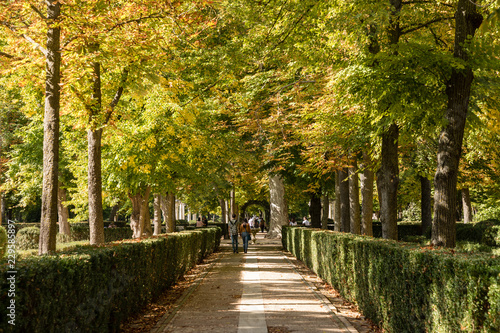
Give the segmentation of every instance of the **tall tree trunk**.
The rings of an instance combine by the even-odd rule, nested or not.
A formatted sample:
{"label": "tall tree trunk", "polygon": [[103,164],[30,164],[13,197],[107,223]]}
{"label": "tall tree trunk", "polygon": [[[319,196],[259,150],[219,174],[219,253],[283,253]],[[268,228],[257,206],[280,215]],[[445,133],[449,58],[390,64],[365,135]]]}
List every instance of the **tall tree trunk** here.
{"label": "tall tree trunk", "polygon": [[271,238],[277,238],[281,237],[282,233],[282,226],[287,225],[288,223],[288,207],[285,195],[285,189],[283,179],[278,175],[269,176],[270,204],[271,209],[270,216],[270,225],[268,233],[266,237]]}
{"label": "tall tree trunk", "polygon": [[362,204],[362,208],[361,233],[364,235],[373,236],[373,229],[372,225],[373,217],[373,201],[374,179],[374,174],[370,167],[371,161],[369,155],[365,152],[363,152],[363,172],[360,176],[361,188]]}
{"label": "tall tree trunk", "polygon": [[167,233],[171,233],[176,231],[175,214],[175,194],[172,192],[167,192],[166,197],[166,231]]}
{"label": "tall tree trunk", "polygon": [[340,171],[336,171],[335,182],[335,191],[334,212],[334,230],[337,231],[341,231],[341,204],[340,193],[341,173]]}
{"label": "tall tree trunk", "polygon": [[399,180],[398,157],[398,145],[399,127],[393,122],[383,134],[382,141],[382,162],[381,167],[377,172],[377,186],[379,195],[380,211],[380,218],[382,225],[382,238],[398,240],[397,217],[397,191]]}
{"label": "tall tree trunk", "polygon": [[102,129],[93,130],[89,128],[88,133],[88,184],[89,216],[90,238],[90,244],[95,245],[104,244],[104,227],[103,218],[102,195],[101,159],[101,141]]}
{"label": "tall tree trunk", "polygon": [[[471,87],[473,80],[473,71],[467,64],[464,68],[457,68],[452,70],[451,76],[446,85],[446,92],[448,99],[446,114],[447,123],[440,133],[437,160],[437,167],[434,182],[434,217],[432,225],[432,237],[431,242],[435,246],[455,247],[456,239],[455,218],[458,169],[461,155],[463,138]],[[454,57],[461,61],[468,61],[467,51],[468,39],[474,36],[475,32],[482,22],[483,18],[477,11],[477,7],[471,0],[459,0],[455,16],[455,34]]]}
{"label": "tall tree trunk", "polygon": [[220,197],[219,202],[221,209],[221,222],[222,224],[226,224],[226,207],[225,200],[221,198]]}
{"label": "tall tree trunk", "polygon": [[428,178],[423,176],[419,176],[421,185],[421,206],[422,228],[422,233],[425,235],[432,226],[432,221],[431,198],[431,183]]}
{"label": "tall tree trunk", "polygon": [[350,215],[350,232],[354,234],[360,234],[361,232],[360,226],[361,226],[360,202],[359,199],[359,185],[357,172],[357,163],[354,157],[352,161],[353,166],[349,167],[348,171],[349,177],[349,193]]}
{"label": "tall tree trunk", "polygon": [[[397,124],[394,121],[384,132],[382,136],[381,168],[377,171],[377,186],[379,195],[380,211],[380,219],[382,223],[382,237],[388,239],[398,239],[397,220],[397,189],[399,181],[398,152],[398,145],[399,129]],[[390,0],[391,10],[390,20],[387,32],[390,44],[396,46],[399,42],[402,32],[400,24],[400,14],[402,7],[402,0]],[[396,57],[398,51],[393,51]],[[394,50],[398,50],[395,46]]]}
{"label": "tall tree trunk", "polygon": [[310,213],[311,222],[311,226],[314,228],[321,228],[321,211],[322,213],[321,207],[322,209],[321,202],[321,191],[319,190],[316,192],[311,194],[310,198],[309,215]]}
{"label": "tall tree trunk", "polygon": [[472,210],[472,206],[471,201],[469,188],[463,188],[462,191],[463,212],[464,218],[464,223],[468,223],[472,222],[473,217]]}
{"label": "tall tree trunk", "polygon": [[129,197],[131,201],[132,207],[132,209],[130,219],[130,226],[133,232],[132,238],[141,238],[140,221],[141,199],[141,194],[139,193],[133,195],[129,192]]}
{"label": "tall tree trunk", "polygon": [[340,201],[341,230],[339,231],[346,232],[350,232],[350,206],[349,191],[348,168],[343,169],[338,171],[339,173],[339,183],[340,189],[339,193]]}
{"label": "tall tree trunk", "polygon": [[[104,243],[104,227],[103,218],[102,195],[101,157],[101,148],[102,128],[97,128],[98,124],[96,119],[100,112],[102,107],[101,78],[100,62],[94,62],[91,64],[92,70],[92,74],[91,81],[93,90],[89,118],[89,128],[87,132],[88,144],[88,188],[90,240],[90,245],[98,245]],[[89,46],[90,52],[97,52],[99,48],[99,44],[93,44]]]}
{"label": "tall tree trunk", "polygon": [[120,208],[119,204],[115,204],[112,208],[110,213],[109,220],[110,221],[118,222],[118,216],[119,206]]}
{"label": "tall tree trunk", "polygon": [[[230,219],[232,219],[233,215],[237,214],[236,204],[235,199],[235,192],[233,188],[230,192]],[[235,217],[238,219],[238,216]]]}
{"label": "tall tree trunk", "polygon": [[154,231],[153,235],[157,235],[161,234],[161,211],[160,207],[161,205],[160,203],[161,199],[159,194],[154,194],[154,200],[153,204],[154,214]]}
{"label": "tall tree trunk", "polygon": [[39,246],[38,254],[42,255],[56,251],[56,241],[58,210],[57,206],[58,196],[58,175],[59,153],[59,120],[60,98],[60,68],[61,64],[60,41],[60,30],[59,26],[55,21],[59,18],[60,12],[60,2],[50,0],[46,1],[47,7],[47,19],[50,24],[47,34],[46,75],[44,123],[43,162],[42,205]]}
{"label": "tall tree trunk", "polygon": [[330,206],[329,198],[327,195],[323,195],[322,198],[321,203],[322,207],[321,226],[321,228],[325,230],[328,229],[328,221]]}
{"label": "tall tree trunk", "polygon": [[[144,194],[140,191],[133,195],[130,193],[128,195],[131,201],[132,205],[132,211],[130,221],[130,226],[133,231],[133,238],[138,238],[142,237],[144,233],[148,234],[148,231],[144,224],[149,223],[149,230],[151,230],[149,215],[149,209],[147,204],[149,199],[150,187],[148,187],[144,190]],[[149,235],[153,233],[150,231]]]}
{"label": "tall tree trunk", "polygon": [[[221,222],[223,225],[224,230],[228,231],[227,218],[227,203],[225,199],[221,198],[219,201],[221,209]],[[229,239],[229,235],[228,232],[225,232],[224,235],[224,239]]]}
{"label": "tall tree trunk", "polygon": [[149,236],[153,235],[153,231],[151,225],[150,213],[149,206],[149,198],[151,190],[151,187],[148,186],[144,194],[141,199],[140,221],[141,235],[142,236],[151,237]]}
{"label": "tall tree trunk", "polygon": [[71,234],[69,222],[69,212],[68,207],[63,204],[63,202],[67,200],[67,195],[66,190],[61,182],[59,182],[58,187],[58,214],[59,232],[66,235],[70,236]]}

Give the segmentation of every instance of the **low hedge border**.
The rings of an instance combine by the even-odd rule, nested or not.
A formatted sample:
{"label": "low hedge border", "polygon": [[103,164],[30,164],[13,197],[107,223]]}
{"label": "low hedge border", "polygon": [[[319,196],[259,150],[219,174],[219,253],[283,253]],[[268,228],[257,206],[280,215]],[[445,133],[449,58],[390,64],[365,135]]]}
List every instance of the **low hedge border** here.
{"label": "low hedge border", "polygon": [[411,244],[316,229],[284,227],[282,240],[284,247],[340,292],[343,297],[357,304],[364,315],[380,325],[386,332],[500,332],[500,258],[482,255],[460,254],[450,250],[435,250],[428,248],[421,248]]}
{"label": "low hedge border", "polygon": [[[84,246],[52,256],[33,256],[16,262],[15,307],[15,326],[8,325],[7,306],[0,307],[0,317],[7,319],[0,322],[0,332],[117,332],[122,321],[131,314],[139,310],[176,281],[205,256],[217,250],[220,244],[221,232],[219,228],[201,230],[164,235],[139,241],[133,240],[110,244],[104,247]],[[11,275],[4,260],[1,267],[0,304],[8,304],[12,298],[7,298],[9,287],[7,278]]]}

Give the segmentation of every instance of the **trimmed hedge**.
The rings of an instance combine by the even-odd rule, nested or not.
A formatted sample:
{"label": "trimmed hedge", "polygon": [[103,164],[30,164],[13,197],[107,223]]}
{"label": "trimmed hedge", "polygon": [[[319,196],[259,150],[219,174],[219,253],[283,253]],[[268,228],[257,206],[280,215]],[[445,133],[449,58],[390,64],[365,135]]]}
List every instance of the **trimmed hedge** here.
{"label": "trimmed hedge", "polygon": [[388,332],[500,332],[500,259],[487,256],[459,254],[449,250],[435,250],[423,248],[410,244],[315,229],[284,227],[282,240],[284,247],[340,292],[342,296],[356,303],[363,314]]}
{"label": "trimmed hedge", "polygon": [[[488,220],[474,223],[456,223],[456,241],[471,242],[492,246],[500,246],[500,221],[494,220]],[[416,223],[398,223],[398,236],[400,240],[407,241],[413,241],[414,238],[422,235],[422,228],[421,223],[414,222]],[[380,222],[373,222],[373,235],[378,238],[382,237],[382,227]],[[430,230],[429,229],[425,235],[426,239],[430,239]]]}
{"label": "trimmed hedge", "polygon": [[7,248],[7,239],[8,241],[7,233],[6,229],[2,226],[0,226],[0,259],[3,258],[6,252]]}
{"label": "trimmed hedge", "polygon": [[17,232],[16,237],[16,248],[20,250],[38,249],[39,246],[40,230],[38,227],[29,227],[23,228]]}
{"label": "trimmed hedge", "polygon": [[487,228],[483,234],[482,242],[487,245],[490,246],[500,246],[500,225],[495,225],[488,228]]}
{"label": "trimmed hedge", "polygon": [[[121,322],[131,314],[136,312],[173,284],[189,269],[207,255],[217,250],[220,244],[221,230],[217,228],[165,235],[140,241],[128,241],[101,247],[84,246],[52,256],[35,256],[20,260],[16,264],[15,326],[8,325],[7,320],[2,320],[0,324],[0,332],[117,332]],[[1,271],[0,304],[8,304],[7,292],[9,287],[7,280],[7,265],[2,265]],[[1,318],[7,318],[7,306],[1,306],[0,313]]]}

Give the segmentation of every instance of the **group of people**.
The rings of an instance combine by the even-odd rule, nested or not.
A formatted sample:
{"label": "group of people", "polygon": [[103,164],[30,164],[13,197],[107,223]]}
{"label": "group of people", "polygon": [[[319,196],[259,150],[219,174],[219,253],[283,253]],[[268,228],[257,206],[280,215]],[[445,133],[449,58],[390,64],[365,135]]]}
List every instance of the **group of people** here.
{"label": "group of people", "polygon": [[257,217],[253,217],[248,221],[245,217],[240,225],[236,218],[236,214],[233,214],[231,219],[228,224],[229,226],[229,231],[231,238],[232,243],[233,253],[238,253],[238,235],[242,236],[243,244],[243,249],[246,254],[248,250],[248,243],[250,239],[251,231],[252,228],[260,228],[263,233],[265,226],[264,219]]}
{"label": "group of people", "polygon": [[196,226],[197,228],[202,227],[207,227],[208,225],[208,221],[206,217],[200,218],[202,217],[198,217],[196,224]]}
{"label": "group of people", "polygon": [[[309,220],[305,216],[303,217],[302,226],[307,227],[309,227],[311,224]],[[292,226],[298,226],[298,224],[295,220],[295,218],[291,218],[290,222],[289,220],[289,225]]]}

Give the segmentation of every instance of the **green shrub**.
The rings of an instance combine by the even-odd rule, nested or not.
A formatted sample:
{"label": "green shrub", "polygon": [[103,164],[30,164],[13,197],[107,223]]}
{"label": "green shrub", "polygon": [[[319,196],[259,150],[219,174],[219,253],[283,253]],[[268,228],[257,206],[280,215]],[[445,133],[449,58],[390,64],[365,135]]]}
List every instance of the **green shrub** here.
{"label": "green shrub", "polygon": [[463,254],[448,250],[433,250],[410,244],[315,229],[283,227],[283,246],[305,263],[327,282],[339,290],[342,296],[357,304],[363,314],[388,332],[500,332],[500,258],[490,258],[491,255]]}
{"label": "green shrub", "polygon": [[56,236],[56,242],[59,243],[67,243],[72,241],[71,236],[66,234],[60,233],[59,232]]}
{"label": "green shrub", "polygon": [[500,225],[494,225],[485,229],[484,233],[483,234],[482,243],[489,246],[493,246],[497,247],[500,246]]}
{"label": "green shrub", "polygon": [[[133,231],[129,227],[118,227],[116,228],[104,228],[105,242],[110,242],[124,239],[128,239],[132,238]],[[85,223],[79,224],[75,223],[70,224],[71,232],[71,239],[74,241],[81,241],[90,239],[90,232],[89,225]]]}
{"label": "green shrub", "polygon": [[90,231],[88,223],[70,223],[71,237],[72,241],[78,241],[89,240],[90,238]]}
{"label": "green shrub", "polygon": [[[422,235],[422,228],[421,223],[413,222],[412,223],[408,222],[399,222],[398,225],[398,236],[400,240],[404,240],[408,237],[417,236]],[[373,236],[378,238],[382,238],[382,224],[379,222],[373,222],[372,226],[373,228]]]}
{"label": "green shrub", "polygon": [[40,229],[36,227],[26,227],[19,230],[16,236],[16,248],[20,250],[38,249],[39,243],[40,233]]}
{"label": "green shrub", "polygon": [[[16,264],[17,271],[16,282],[16,327],[11,327],[5,319],[0,322],[0,332],[118,332],[121,323],[125,318],[153,300],[153,298],[176,282],[182,275],[202,258],[218,249],[221,233],[217,227],[208,229],[172,234],[162,237],[151,238],[140,242],[130,242],[116,243],[103,247],[83,246],[51,256],[35,256],[20,260]],[[0,298],[3,305],[6,300],[8,284],[4,282],[0,286]],[[8,275],[6,267],[0,267],[0,279],[5,282]],[[7,318],[7,307],[1,306],[0,317]]]}
{"label": "green shrub", "polygon": [[105,228],[104,230],[105,242],[110,242],[117,241],[125,239],[131,239],[133,234],[132,228],[128,227],[119,227],[117,228]]}
{"label": "green shrub", "polygon": [[478,252],[492,253],[492,247],[489,246],[481,243],[472,242],[464,241],[457,241],[456,244],[455,250],[471,253]]}
{"label": "green shrub", "polygon": [[8,241],[7,233],[6,229],[2,226],[0,226],[0,259],[3,258],[6,252],[7,248],[7,239]]}
{"label": "green shrub", "polygon": [[40,228],[40,223],[27,223],[17,222],[14,224],[15,226],[16,235],[18,231],[24,228],[32,227],[36,227]]}
{"label": "green shrub", "polygon": [[473,217],[474,221],[495,220],[500,220],[500,206],[497,207],[493,206],[481,206],[483,207],[479,207],[477,214],[476,213]]}

